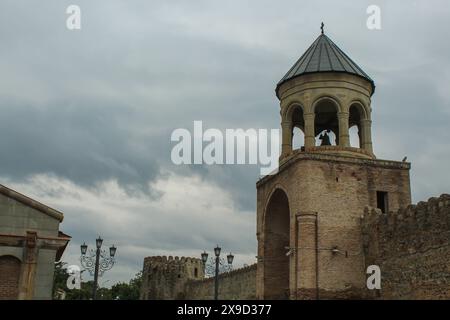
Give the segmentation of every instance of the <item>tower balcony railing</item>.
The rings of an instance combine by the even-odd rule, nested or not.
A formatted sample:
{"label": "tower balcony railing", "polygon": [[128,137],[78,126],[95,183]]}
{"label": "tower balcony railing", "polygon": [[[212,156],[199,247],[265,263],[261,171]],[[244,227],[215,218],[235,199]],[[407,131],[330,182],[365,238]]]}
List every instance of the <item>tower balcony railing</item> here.
{"label": "tower balcony railing", "polygon": [[289,158],[299,153],[321,153],[334,155],[341,156],[346,156],[357,157],[365,159],[375,159],[376,157],[370,152],[364,149],[353,147],[348,147],[332,145],[323,146],[303,147],[294,150],[286,157],[281,161],[285,161]]}

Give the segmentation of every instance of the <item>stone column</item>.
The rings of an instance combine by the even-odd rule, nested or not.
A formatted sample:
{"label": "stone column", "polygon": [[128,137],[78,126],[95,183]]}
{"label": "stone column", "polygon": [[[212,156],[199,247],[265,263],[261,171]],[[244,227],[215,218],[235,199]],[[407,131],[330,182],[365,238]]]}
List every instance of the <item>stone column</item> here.
{"label": "stone column", "polygon": [[33,232],[27,231],[26,239],[24,245],[24,256],[21,268],[21,275],[19,285],[19,300],[29,300],[33,299],[34,293],[34,286],[38,253],[37,240],[37,233]]}
{"label": "stone column", "polygon": [[371,137],[371,125],[372,121],[368,119],[362,119],[361,122],[361,148],[367,151],[372,154],[373,152],[372,142]]}
{"label": "stone column", "polygon": [[292,151],[292,140],[293,132],[292,121],[284,121],[281,123],[282,131],[282,145],[281,158],[283,158],[289,155]]}
{"label": "stone column", "polygon": [[338,112],[339,132],[339,145],[345,147],[350,147],[349,130],[349,113],[347,112]]}
{"label": "stone column", "polygon": [[297,220],[295,215],[290,215],[290,227],[289,256],[289,300],[297,300],[297,272],[298,268],[297,267],[298,263],[297,254],[297,250],[296,250],[298,243],[298,227]]}
{"label": "stone column", "polygon": [[298,213],[296,217],[297,221],[297,229],[298,231],[296,247],[297,267],[297,283],[296,287],[297,291],[297,299],[315,299],[318,297],[317,278],[318,261],[317,260],[318,249],[317,238],[317,213],[313,212]]}
{"label": "stone column", "polygon": [[315,145],[315,138],[314,121],[314,117],[315,117],[314,113],[308,113],[303,115],[304,119],[304,124],[305,124],[304,128],[305,130],[304,134],[305,138],[305,149],[316,146]]}

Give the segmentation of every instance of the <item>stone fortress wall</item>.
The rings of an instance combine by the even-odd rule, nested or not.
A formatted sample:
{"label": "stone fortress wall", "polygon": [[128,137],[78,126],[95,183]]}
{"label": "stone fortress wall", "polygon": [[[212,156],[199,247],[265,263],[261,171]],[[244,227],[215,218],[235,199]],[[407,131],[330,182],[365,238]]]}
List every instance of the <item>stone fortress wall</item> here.
{"label": "stone fortress wall", "polygon": [[[397,211],[384,214],[378,209],[366,207],[361,218],[362,245],[366,267],[370,265],[378,265],[381,270],[381,290],[368,291],[360,298],[387,299],[450,299],[450,195],[444,194],[437,198],[431,198],[426,202],[422,201],[415,205],[410,205]],[[214,299],[214,278],[204,278],[203,266],[200,259],[193,258],[163,257],[145,257],[141,293],[141,299]],[[219,280],[219,299],[256,299],[256,263],[249,266],[221,274]]]}
{"label": "stone fortress wall", "polygon": [[[241,299],[250,300],[256,299],[256,269],[257,265],[253,264],[245,267],[221,274],[219,277],[219,295],[220,299],[233,300]],[[199,281],[194,280],[186,283],[186,299],[193,299],[210,300],[214,298],[214,278],[206,278]]]}
{"label": "stone fortress wall", "polygon": [[185,299],[185,285],[188,280],[200,280],[204,278],[204,273],[201,259],[187,257],[157,256],[151,256],[144,259],[143,273],[142,276],[141,299],[148,300]]}
{"label": "stone fortress wall", "polygon": [[371,265],[378,265],[381,270],[381,289],[377,298],[386,299],[450,299],[450,195],[444,194],[437,198],[431,198],[426,202],[422,201],[415,205],[410,205],[397,211],[386,214],[382,214],[380,210],[366,207],[362,221],[363,245],[364,249],[366,266]]}
{"label": "stone fortress wall", "polygon": [[[212,300],[214,297],[214,278],[205,278],[203,266],[201,259],[185,257],[159,256],[153,256],[144,258],[143,277],[141,289],[141,299],[146,300],[162,300],[183,299],[200,300],[198,299]],[[255,299],[256,295],[256,264],[221,274],[219,278],[219,295],[221,299]]]}

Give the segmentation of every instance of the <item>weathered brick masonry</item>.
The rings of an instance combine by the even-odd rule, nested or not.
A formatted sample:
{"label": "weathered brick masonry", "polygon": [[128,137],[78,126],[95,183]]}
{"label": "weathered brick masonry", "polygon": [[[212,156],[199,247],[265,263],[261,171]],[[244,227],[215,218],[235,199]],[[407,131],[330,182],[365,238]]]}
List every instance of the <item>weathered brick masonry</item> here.
{"label": "weathered brick masonry", "polygon": [[289,297],[293,299],[364,298],[366,283],[360,219],[366,205],[377,206],[377,192],[382,191],[388,194],[387,205],[394,210],[410,204],[409,163],[371,159],[365,159],[327,154],[318,154],[294,151],[287,162],[282,164],[277,175],[268,176],[258,182],[257,188],[258,238],[258,263],[257,290],[259,298],[272,299],[281,299]]}
{"label": "weathered brick masonry", "polygon": [[164,299],[185,299],[186,295],[185,284],[190,280],[200,280],[204,278],[203,266],[200,259],[187,257],[157,256],[153,256],[144,258],[143,277],[141,289],[141,299],[149,300]]}
{"label": "weathered brick masonry", "polygon": [[15,257],[11,256],[0,256],[0,300],[5,299],[9,300],[13,299],[17,299],[19,291],[18,290],[19,281],[20,273],[20,260]]}
{"label": "weathered brick masonry", "polygon": [[437,198],[431,198],[426,202],[420,202],[416,205],[412,205],[394,212],[383,214],[378,209],[366,208],[362,224],[364,244],[365,260],[366,265],[374,264],[380,266],[382,278],[381,298],[386,299],[450,299],[450,195],[444,194]]}
{"label": "weathered brick masonry", "polygon": [[[227,299],[231,300],[240,299],[256,299],[256,264],[242,268],[226,273],[220,275],[219,280],[219,295],[220,299]],[[199,281],[189,281],[186,285],[186,299],[213,299],[214,291],[214,278],[209,278]]]}
{"label": "weathered brick masonry", "polygon": [[[444,194],[437,198],[431,198],[426,202],[421,202],[384,214],[378,209],[368,206],[361,214],[360,235],[362,251],[360,256],[354,252],[348,252],[349,255],[354,254],[364,260],[364,267],[358,276],[362,279],[366,278],[364,270],[370,265],[380,265],[382,278],[380,291],[371,291],[362,287],[358,290],[354,287],[332,292],[324,289],[332,283],[331,278],[323,277],[319,292],[304,289],[299,291],[299,296],[290,298],[349,299],[355,298],[374,299],[450,299],[450,195]],[[141,299],[213,299],[214,289],[214,278],[204,278],[201,260],[193,258],[147,257],[144,264],[144,275],[141,295]],[[256,299],[257,265],[255,264],[220,275],[219,290],[219,299]],[[350,257],[324,252],[320,258],[318,270],[323,272],[333,264],[337,266],[347,260],[354,261]],[[8,260],[0,268],[14,268]],[[6,284],[1,290],[10,292]],[[324,258],[329,255],[329,259]]]}
{"label": "weathered brick masonry", "polygon": [[[141,290],[141,299],[151,300],[166,299],[214,299],[214,278],[204,278],[203,264],[199,258],[179,257],[153,256],[144,259],[143,278]],[[256,299],[256,265],[250,266],[238,269],[220,275],[219,280],[219,295],[220,299]]]}

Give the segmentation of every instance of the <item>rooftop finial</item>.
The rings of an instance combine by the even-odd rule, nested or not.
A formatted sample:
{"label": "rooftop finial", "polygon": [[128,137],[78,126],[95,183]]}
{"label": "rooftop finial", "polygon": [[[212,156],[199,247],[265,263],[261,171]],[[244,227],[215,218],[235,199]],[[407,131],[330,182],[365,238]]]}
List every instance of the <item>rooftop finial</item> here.
{"label": "rooftop finial", "polygon": [[321,34],[324,34],[324,24],[322,21],[321,26]]}

